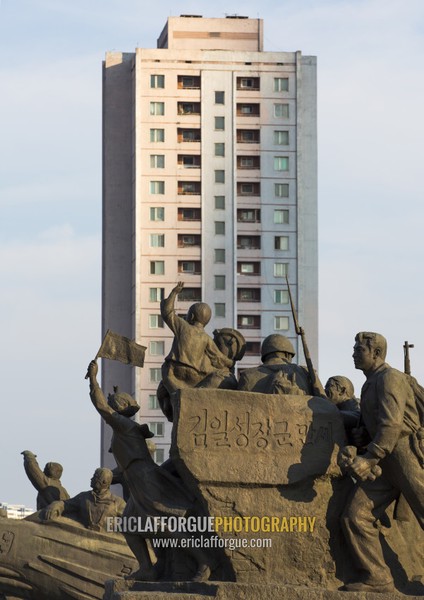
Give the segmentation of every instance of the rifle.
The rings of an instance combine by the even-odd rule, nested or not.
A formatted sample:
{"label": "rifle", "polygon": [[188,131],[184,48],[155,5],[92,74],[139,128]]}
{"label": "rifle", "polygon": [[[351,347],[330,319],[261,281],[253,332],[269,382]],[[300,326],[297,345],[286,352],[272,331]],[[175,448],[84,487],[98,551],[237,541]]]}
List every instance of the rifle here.
{"label": "rifle", "polygon": [[296,334],[300,335],[307,368],[312,383],[313,395],[314,395],[326,398],[326,396],[323,385],[313,367],[311,356],[307,344],[304,329],[299,324],[296,311],[293,300],[287,275],[285,276],[286,280],[290,302]]}
{"label": "rifle", "polygon": [[410,363],[409,348],[414,348],[414,344],[409,344],[408,341],[405,341],[403,346],[404,352],[404,373],[408,375],[411,375],[411,368]]}

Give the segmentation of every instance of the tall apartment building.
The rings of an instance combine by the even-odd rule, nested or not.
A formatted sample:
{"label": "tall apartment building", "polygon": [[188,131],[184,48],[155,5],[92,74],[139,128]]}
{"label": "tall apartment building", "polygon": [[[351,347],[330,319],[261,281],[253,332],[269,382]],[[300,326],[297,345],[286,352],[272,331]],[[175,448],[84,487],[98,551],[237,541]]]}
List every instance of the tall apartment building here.
{"label": "tall apartment building", "polygon": [[[159,38],[157,49],[136,48],[135,53],[107,52],[103,72],[103,334],[108,328],[147,346],[145,369],[133,368],[110,361],[102,361],[102,385],[107,392],[115,385],[135,395],[141,407],[138,418],[156,432],[157,461],[166,459],[171,427],[158,408],[156,393],[162,363],[172,344],[172,334],[162,321],[158,303],[181,279],[186,285],[177,302],[177,312],[184,315],[192,302],[201,300],[211,305],[213,317],[207,331],[227,326],[239,329],[247,339],[247,351],[240,367],[254,366],[260,362],[260,342],[269,333],[281,333],[291,338],[302,363],[302,353],[294,328],[284,276],[288,273],[301,324],[305,327],[312,355],[317,358],[317,190],[316,85],[316,59],[297,52],[263,52],[263,20],[240,17],[206,18],[192,16],[170,17]],[[102,459],[108,465],[109,431],[105,427],[102,437]]]}

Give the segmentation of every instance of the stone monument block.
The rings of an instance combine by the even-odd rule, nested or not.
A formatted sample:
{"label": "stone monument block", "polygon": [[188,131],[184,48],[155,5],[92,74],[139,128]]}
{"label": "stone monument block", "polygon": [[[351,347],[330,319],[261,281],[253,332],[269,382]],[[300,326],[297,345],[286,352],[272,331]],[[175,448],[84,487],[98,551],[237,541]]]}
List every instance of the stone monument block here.
{"label": "stone monument block", "polygon": [[339,555],[338,565],[342,564],[344,554],[339,519],[352,483],[350,478],[342,477],[337,462],[338,451],[345,443],[345,432],[338,409],[326,399],[308,396],[274,395],[223,390],[185,389],[174,397],[174,423],[171,456],[181,477],[198,497],[207,515],[215,517],[216,534],[227,546],[222,549],[227,560],[222,570],[216,569],[215,578],[240,582],[282,582],[290,584],[317,584],[334,589],[341,584],[334,557]]}

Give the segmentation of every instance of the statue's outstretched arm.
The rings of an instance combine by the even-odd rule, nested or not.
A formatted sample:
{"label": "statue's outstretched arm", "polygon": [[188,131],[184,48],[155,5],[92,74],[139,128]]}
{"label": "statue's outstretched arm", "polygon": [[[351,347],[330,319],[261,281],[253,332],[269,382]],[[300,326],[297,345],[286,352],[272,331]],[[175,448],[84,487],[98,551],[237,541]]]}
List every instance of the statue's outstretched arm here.
{"label": "statue's outstretched arm", "polygon": [[26,450],[21,453],[24,458],[24,468],[29,479],[37,491],[41,491],[49,485],[49,482],[47,477],[41,469],[36,459],[36,455],[30,451]]}
{"label": "statue's outstretched arm", "polygon": [[87,372],[90,385],[90,396],[92,403],[103,419],[108,423],[110,422],[115,412],[108,404],[104,395],[98,383],[97,378],[98,368],[97,361],[94,360],[90,362]]}
{"label": "statue's outstretched arm", "polygon": [[176,316],[174,307],[176,298],[182,290],[184,286],[184,282],[179,282],[173,289],[170,293],[168,297],[161,301],[160,309],[161,311],[161,315],[164,321],[173,332],[175,332],[175,321],[178,317]]}

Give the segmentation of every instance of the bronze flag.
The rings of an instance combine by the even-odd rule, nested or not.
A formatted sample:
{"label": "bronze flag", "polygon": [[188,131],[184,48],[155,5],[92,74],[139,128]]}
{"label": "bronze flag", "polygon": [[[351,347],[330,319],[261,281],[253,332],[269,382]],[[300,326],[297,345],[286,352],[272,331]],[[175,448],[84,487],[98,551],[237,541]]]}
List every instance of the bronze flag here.
{"label": "bronze flag", "polygon": [[145,355],[146,347],[136,343],[135,341],[108,330],[104,338],[96,357],[106,358],[119,361],[123,363],[135,365],[143,368]]}

